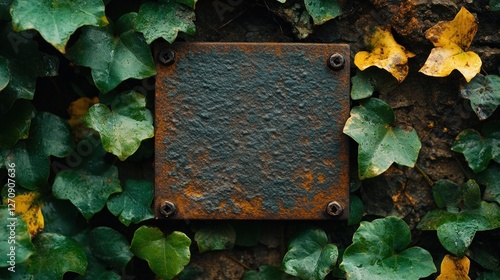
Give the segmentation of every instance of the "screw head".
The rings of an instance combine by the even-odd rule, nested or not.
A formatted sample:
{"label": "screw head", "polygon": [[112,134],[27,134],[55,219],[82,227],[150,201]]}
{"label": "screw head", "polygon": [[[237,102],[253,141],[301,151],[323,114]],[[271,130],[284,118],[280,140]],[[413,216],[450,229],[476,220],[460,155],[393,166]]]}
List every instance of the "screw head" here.
{"label": "screw head", "polygon": [[342,205],[338,202],[337,201],[333,201],[329,203],[328,204],[325,209],[325,212],[329,215],[333,217],[335,217],[339,216],[343,213],[343,209]]}
{"label": "screw head", "polygon": [[174,215],[176,211],[176,207],[175,204],[169,201],[164,201],[160,207],[160,213],[166,218],[168,218]]}
{"label": "screw head", "polygon": [[328,60],[328,66],[333,70],[339,70],[343,68],[345,63],[345,59],[343,55],[339,53],[335,53],[331,55]]}
{"label": "screw head", "polygon": [[169,48],[165,48],[160,51],[158,58],[160,63],[166,66],[172,65],[175,61],[175,53],[173,50]]}

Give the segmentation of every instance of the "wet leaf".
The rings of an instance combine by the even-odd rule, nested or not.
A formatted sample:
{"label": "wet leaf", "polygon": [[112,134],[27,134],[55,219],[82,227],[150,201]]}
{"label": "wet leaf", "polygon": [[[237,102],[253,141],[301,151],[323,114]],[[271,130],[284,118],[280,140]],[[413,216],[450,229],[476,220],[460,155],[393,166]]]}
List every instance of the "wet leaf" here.
{"label": "wet leaf", "polygon": [[425,250],[419,247],[415,247],[407,248],[410,243],[410,230],[408,226],[402,219],[395,217],[386,217],[388,218],[378,219],[371,222],[362,222],[353,237],[353,243],[345,250],[340,268],[347,272],[347,278],[355,280],[360,279],[382,280],[391,279],[419,279],[428,276],[436,271],[431,255]]}
{"label": "wet leaf", "polygon": [[27,224],[27,225],[32,239],[40,232],[44,229],[44,218],[42,214],[42,202],[40,193],[36,192],[28,191],[21,191],[18,187],[16,194],[15,199],[9,199],[8,194],[9,193],[5,193],[5,187],[2,191],[3,199],[3,204],[8,205],[10,201],[15,207],[15,213],[20,216]]}
{"label": "wet leaf", "polygon": [[490,0],[489,3],[489,4],[491,11],[500,11],[500,0]]}
{"label": "wet leaf", "polygon": [[393,79],[395,78],[387,72],[376,67],[370,67],[363,71],[358,69],[355,76],[351,78],[352,87],[351,90],[351,98],[354,100],[358,100],[366,98],[371,97],[375,90],[383,91],[389,91],[398,86],[397,80]]}
{"label": "wet leaf", "polygon": [[0,19],[3,20],[8,20],[10,21],[11,19],[9,10],[13,0],[0,0]]}
{"label": "wet leaf", "polygon": [[343,132],[351,137],[359,144],[358,153],[358,173],[360,179],[364,179],[374,177],[382,173],[389,168],[393,162],[402,165],[413,167],[417,159],[421,144],[415,130],[405,130],[394,126],[394,114],[391,108],[386,103],[379,99],[375,98],[360,101],[360,105],[353,108],[343,130]]}
{"label": "wet leaf", "polygon": [[135,231],[130,248],[134,255],[147,261],[152,271],[160,277],[167,279],[171,279],[181,272],[183,270],[184,266],[188,264],[190,259],[190,253],[189,248],[191,244],[191,240],[182,232],[175,231],[166,236],[157,228],[145,226],[142,226]]}
{"label": "wet leaf", "polygon": [[226,223],[216,224],[205,226],[198,230],[195,234],[194,239],[198,246],[199,252],[202,253],[210,251],[221,250],[229,250],[234,247],[236,238],[236,234],[234,228],[230,225]]}
{"label": "wet leaf", "polygon": [[[0,219],[3,224],[0,228],[0,235],[2,238],[2,242],[0,242],[0,263],[0,267],[8,267],[12,264],[16,266],[27,261],[30,256],[35,252],[35,248],[31,241],[30,233],[25,222],[20,216],[16,215],[12,209],[10,209],[5,205],[0,205]],[[14,262],[10,264],[11,256],[14,256]]]}
{"label": "wet leaf", "polygon": [[269,265],[264,265],[259,267],[259,271],[247,271],[243,276],[242,280],[275,280],[277,279],[282,280],[286,280],[299,279],[295,277],[290,275],[289,275],[284,272],[278,267],[273,266]]}
{"label": "wet leaf", "polygon": [[282,265],[282,270],[291,275],[299,277],[301,279],[316,279],[320,280],[325,278],[332,270],[335,266],[338,256],[338,248],[333,244],[329,244],[327,235],[322,229],[316,228],[311,228],[302,230],[296,234],[288,244],[288,251],[284,257]]}
{"label": "wet leaf", "polygon": [[137,18],[136,27],[137,31],[143,33],[147,43],[150,44],[157,38],[162,38],[170,43],[174,42],[179,32],[184,32],[191,35],[195,34],[196,28],[194,23],[195,17],[194,11],[181,3],[187,4],[186,1],[194,7],[194,1],[170,0],[161,0],[158,2],[147,2],[141,5]]}
{"label": "wet leaf", "polygon": [[305,7],[313,19],[315,25],[320,25],[342,14],[342,9],[340,4],[338,0],[304,0]]}
{"label": "wet leaf", "polygon": [[100,146],[97,145],[90,148],[91,155],[82,162],[81,165],[71,169],[67,169],[57,173],[52,189],[54,196],[59,199],[65,199],[69,200],[73,203],[86,219],[90,219],[93,215],[101,210],[105,205],[110,195],[122,191],[118,177],[118,171],[117,166],[104,162],[103,157],[105,153]]}
{"label": "wet leaf", "polygon": [[11,8],[12,22],[15,30],[20,31],[30,29],[34,29],[38,30],[43,38],[62,53],[65,53],[65,47],[72,34],[80,27],[86,25],[103,26],[108,23],[104,12],[105,7],[102,0],[72,1],[72,0],[47,1],[43,0],[14,0]]}
{"label": "wet leaf", "polygon": [[0,45],[0,56],[7,60],[10,78],[8,83],[4,89],[0,92],[0,115],[5,114],[17,99],[33,99],[37,77],[53,76],[57,75],[58,62],[57,58],[38,51],[38,45],[33,38],[33,32],[26,31],[18,33],[13,31],[10,22],[0,24],[0,41],[5,43]]}
{"label": "wet leaf", "polygon": [[107,203],[107,207],[113,215],[118,216],[119,220],[125,225],[128,226],[132,223],[136,224],[140,222],[154,217],[151,207],[154,191],[153,183],[145,180],[127,180],[123,189],[123,192],[111,195]]}
{"label": "wet leaf", "polygon": [[141,79],[155,75],[156,73],[152,57],[151,50],[140,33],[135,32],[133,24],[129,24],[137,14],[124,14],[116,23],[115,25],[111,24],[105,27],[83,27],[82,34],[79,39],[68,51],[67,57],[72,60],[75,64],[91,68],[92,77],[98,89],[103,93],[107,93],[116,87],[123,81],[130,78]]}
{"label": "wet leaf", "polygon": [[476,232],[495,229],[500,227],[500,206],[495,203],[488,203],[480,200],[480,190],[475,181],[471,180],[459,185],[447,180],[438,180],[433,187],[434,198],[439,208],[441,209],[428,212],[422,219],[417,227],[422,230],[437,230],[437,234],[440,241],[444,248],[458,257],[464,256],[473,239]]}
{"label": "wet leaf", "polygon": [[494,75],[490,75],[484,76],[478,73],[461,91],[461,95],[462,97],[470,100],[472,108],[480,120],[484,120],[491,116],[494,112],[500,103],[500,76]]}
{"label": "wet leaf", "polygon": [[0,56],[0,91],[4,89],[8,84],[10,80],[10,71],[8,67],[8,60],[5,58]]}
{"label": "wet leaf", "polygon": [[486,169],[491,159],[492,160],[500,164],[500,121],[493,121],[484,125],[482,129],[482,135],[474,129],[467,129],[461,132],[456,138],[451,148],[453,151],[462,153],[467,161],[470,168],[476,173],[480,172]]}
{"label": "wet leaf", "polygon": [[52,114],[44,112],[39,112],[32,120],[28,139],[24,140],[19,140],[15,146],[7,150],[0,150],[0,166],[8,166],[9,163],[15,163],[16,169],[23,172],[16,172],[16,183],[29,190],[35,190],[47,184],[47,180],[50,172],[50,156],[62,157],[66,156],[72,151],[74,144],[71,138],[68,125],[64,120]]}
{"label": "wet leaf", "polygon": [[350,208],[348,221],[348,225],[354,225],[359,224],[364,214],[365,209],[362,200],[356,195],[351,194],[350,197]]}
{"label": "wet leaf", "polygon": [[500,253],[499,255],[500,244],[492,244],[487,237],[494,238],[494,230],[493,234],[484,238],[474,240],[467,252],[467,256],[472,260],[479,264],[482,267],[489,270],[494,270],[499,267],[500,263]]}
{"label": "wet leaf", "polygon": [[195,6],[198,0],[176,0],[176,2],[184,4],[188,6],[193,9],[195,9]]}
{"label": "wet leaf", "polygon": [[445,255],[441,264],[441,270],[440,275],[435,280],[470,280],[468,274],[470,266],[470,260],[465,256],[461,258],[457,258],[457,257],[449,255]]}
{"label": "wet leaf", "polygon": [[69,237],[72,237],[80,234],[86,230],[88,226],[87,221],[82,216],[76,207],[66,200],[59,200],[51,196],[45,200],[42,209],[42,213],[45,220],[45,224],[44,233],[55,233]]}
{"label": "wet leaf", "polygon": [[490,165],[487,169],[479,173],[475,176],[475,180],[481,185],[487,186],[484,191],[483,198],[485,201],[496,202],[500,205],[500,166],[496,165]]}
{"label": "wet leaf", "polygon": [[130,92],[118,95],[111,107],[111,111],[105,104],[97,104],[91,107],[85,120],[86,124],[100,133],[103,146],[105,150],[118,156],[119,159],[124,160],[135,152],[139,147],[142,140],[150,138],[154,136],[153,118],[151,112],[146,107],[146,100],[144,96],[135,92]]}
{"label": "wet leaf", "polygon": [[480,57],[475,53],[471,51],[467,51],[477,31],[478,25],[476,18],[466,9],[463,6],[452,21],[443,21],[439,22],[425,32],[425,37],[434,44],[435,48],[433,48],[423,67],[418,71],[427,75],[437,77],[442,77],[447,76],[455,69],[462,73],[468,83],[480,71],[482,63]]}
{"label": "wet leaf", "polygon": [[7,120],[7,121],[0,122],[0,130],[2,133],[2,138],[0,138],[0,148],[5,149],[10,148],[16,144],[19,139],[24,139],[28,138],[28,134],[31,123],[32,118],[35,116],[36,112],[35,108],[32,103],[26,100],[20,99],[15,102],[14,104],[6,114],[0,116],[0,119]]}
{"label": "wet leaf", "polygon": [[416,56],[407,50],[396,42],[389,28],[373,27],[369,31],[365,40],[365,44],[368,50],[369,51],[361,51],[356,54],[354,60],[355,65],[361,70],[364,70],[371,66],[375,66],[379,68],[384,69],[390,73],[401,83],[407,76],[409,69],[407,64],[409,58]]}
{"label": "wet leaf", "polygon": [[127,239],[123,235],[111,228],[107,227],[98,227],[93,229],[90,235],[90,248],[93,255],[104,264],[108,267],[113,267],[119,271],[124,270],[127,264],[133,256],[132,252],[129,250],[130,245]]}
{"label": "wet leaf", "polygon": [[0,279],[7,280],[28,280],[32,279],[32,275],[31,275],[27,272],[26,263],[21,263],[17,264],[17,262],[14,270],[14,274],[13,272],[8,270],[8,268],[0,268]]}
{"label": "wet leaf", "polygon": [[81,275],[85,273],[87,266],[87,260],[83,248],[72,238],[54,233],[43,233],[34,238],[34,244],[36,248],[36,253],[28,260],[28,271],[39,278],[44,279],[63,279],[63,275],[67,272],[74,272]]}

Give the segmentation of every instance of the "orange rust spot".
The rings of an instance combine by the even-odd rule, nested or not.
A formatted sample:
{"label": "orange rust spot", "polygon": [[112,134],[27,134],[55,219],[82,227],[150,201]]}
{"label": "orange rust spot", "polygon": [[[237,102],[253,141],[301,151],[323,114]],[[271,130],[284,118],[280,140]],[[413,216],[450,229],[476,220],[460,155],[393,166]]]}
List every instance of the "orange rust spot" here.
{"label": "orange rust spot", "polygon": [[325,182],[325,178],[323,174],[319,174],[318,177],[318,182],[320,183],[324,183]]}
{"label": "orange rust spot", "polygon": [[335,160],[333,159],[324,159],[323,161],[325,165],[329,166],[333,166],[331,167],[335,166]]}
{"label": "orange rust spot", "polygon": [[314,179],[314,175],[313,175],[312,171],[309,171],[305,173],[303,177],[304,181],[300,186],[306,190],[310,190],[313,186]]}

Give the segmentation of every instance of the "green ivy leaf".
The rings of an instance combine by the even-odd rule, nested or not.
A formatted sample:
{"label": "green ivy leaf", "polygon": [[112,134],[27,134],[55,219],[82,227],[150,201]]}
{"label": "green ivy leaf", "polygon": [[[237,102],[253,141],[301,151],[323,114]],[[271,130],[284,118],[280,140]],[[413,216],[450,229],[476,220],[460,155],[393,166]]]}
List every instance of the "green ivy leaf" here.
{"label": "green ivy leaf", "polygon": [[0,131],[2,131],[2,138],[0,138],[0,148],[3,149],[10,148],[16,144],[19,139],[24,139],[28,138],[28,134],[31,122],[31,119],[36,115],[36,111],[32,103],[26,100],[21,99],[17,100],[7,113],[3,115],[0,115],[0,119],[7,120],[9,121],[0,122]]}
{"label": "green ivy leaf", "polygon": [[398,279],[419,279],[427,276],[436,271],[431,255],[425,250],[419,247],[415,247],[407,248],[410,243],[410,230],[406,223],[401,219],[396,217],[386,217],[386,218],[374,220],[373,222],[362,222],[353,237],[353,243],[345,250],[340,268],[347,272],[347,279],[371,279],[375,280]]}
{"label": "green ivy leaf", "polygon": [[85,273],[87,266],[87,260],[83,248],[72,238],[54,233],[43,233],[34,238],[34,243],[37,253],[32,256],[28,262],[28,271],[32,274],[43,279],[63,279],[63,275],[67,272],[75,272],[81,275]]}
{"label": "green ivy leaf", "polygon": [[152,271],[160,277],[167,279],[171,279],[181,272],[183,270],[184,266],[188,264],[190,259],[190,253],[189,248],[191,244],[191,241],[184,233],[175,231],[166,236],[157,228],[145,226],[142,226],[135,231],[131,244],[131,250],[134,254],[136,256],[147,261]]}
{"label": "green ivy leaf", "polygon": [[354,100],[358,100],[366,98],[371,97],[375,89],[375,85],[372,83],[371,76],[366,72],[368,71],[362,71],[358,69],[355,76],[351,78],[352,87],[351,90],[351,98]]}
{"label": "green ivy leaf", "polygon": [[[8,209],[7,205],[0,205],[0,219],[3,224],[0,228],[0,235],[2,238],[0,245],[0,267],[5,267],[16,266],[27,261],[28,258],[34,253],[35,249],[34,245],[32,244],[30,234],[26,222],[21,217],[14,214],[14,211]],[[11,258],[13,256],[14,260],[11,264]],[[13,248],[16,250],[11,250]]]}
{"label": "green ivy leaf", "polygon": [[55,1],[35,0],[14,0],[11,9],[12,23],[16,31],[32,29],[38,30],[43,38],[62,53],[65,53],[65,47],[71,35],[80,27],[86,25],[103,26],[108,23],[104,12],[105,8],[102,0],[90,0],[84,1],[62,0]]}
{"label": "green ivy leaf", "polygon": [[365,209],[362,200],[356,195],[351,194],[350,197],[350,208],[348,221],[348,225],[354,225],[359,224],[364,214]]}
{"label": "green ivy leaf", "polygon": [[351,78],[352,87],[351,90],[351,98],[354,100],[360,100],[366,98],[371,97],[375,90],[384,90],[389,91],[396,87],[398,84],[397,80],[388,72],[377,67],[370,67],[363,71],[358,69],[355,76]]}
{"label": "green ivy leaf", "polygon": [[37,77],[52,76],[57,75],[58,62],[57,58],[38,51],[38,45],[33,38],[33,32],[28,31],[17,33],[12,30],[12,26],[9,22],[0,25],[0,41],[6,43],[0,44],[0,55],[6,62],[9,73],[9,82],[0,94],[0,115],[6,113],[12,105],[16,99],[22,98],[25,99],[33,99]]}
{"label": "green ivy leaf", "polygon": [[210,225],[203,227],[196,232],[194,238],[197,243],[200,253],[211,251],[220,250],[229,250],[234,247],[236,238],[236,234],[234,228],[230,225],[226,223],[218,224]]}
{"label": "green ivy leaf", "polygon": [[88,262],[87,270],[86,271],[84,275],[77,278],[79,280],[93,280],[97,279],[102,280],[115,280],[126,279],[128,278],[123,278],[115,272],[111,270],[109,270],[102,264],[96,259],[92,256],[87,256]]}
{"label": "green ivy leaf", "polygon": [[0,0],[0,19],[2,20],[6,20],[10,21],[11,19],[9,10],[13,0]]}
{"label": "green ivy leaf", "polygon": [[480,184],[486,186],[483,196],[483,200],[492,202],[496,202],[500,204],[500,166],[496,165],[490,165],[487,169],[481,172],[475,176],[475,180]]}
{"label": "green ivy leaf", "polygon": [[471,129],[467,129],[461,132],[457,137],[451,148],[453,151],[462,153],[467,161],[470,168],[476,173],[480,172],[486,169],[490,160],[500,163],[500,121],[493,121],[484,125],[482,131],[482,136],[475,130]]}
{"label": "green ivy leaf", "polygon": [[195,9],[196,2],[199,0],[175,0],[179,3],[185,4],[187,6],[193,9]]}
{"label": "green ivy leaf", "polygon": [[350,117],[346,123],[343,131],[352,138],[359,144],[358,151],[358,172],[360,179],[364,179],[377,176],[387,170],[393,162],[402,165],[413,167],[417,159],[421,144],[415,130],[407,130],[393,126],[394,122],[394,114],[391,108],[386,103],[379,99],[375,98],[360,101],[360,105],[355,107],[351,110]]}
{"label": "green ivy leaf", "polygon": [[47,180],[50,172],[50,156],[63,157],[68,155],[75,146],[71,138],[69,127],[66,121],[52,114],[44,112],[39,112],[32,120],[28,139],[24,140],[19,140],[17,144],[11,149],[0,151],[0,166],[8,166],[9,163],[15,163],[17,169],[23,172],[16,172],[16,182],[23,187],[30,190],[34,190],[47,184]]}
{"label": "green ivy leaf", "polygon": [[155,217],[151,209],[151,205],[154,193],[154,188],[153,183],[145,180],[127,180],[123,189],[123,192],[112,195],[107,202],[107,207],[113,215],[118,216],[119,220],[125,225],[128,226],[132,223],[137,223]]}
{"label": "green ivy leaf", "polygon": [[15,267],[14,272],[8,270],[8,268],[0,268],[0,279],[9,280],[29,280],[33,279],[33,276],[28,273],[27,270],[27,264],[25,263],[21,263],[17,264],[17,262]]}
{"label": "green ivy leaf", "polygon": [[75,63],[86,67],[90,67],[93,79],[98,89],[103,93],[107,93],[116,87],[123,81],[130,78],[141,79],[149,77],[156,74],[151,52],[149,47],[140,33],[135,32],[132,22],[136,16],[135,12],[123,15],[114,26],[111,24],[105,27],[100,28],[96,27],[86,27],[82,29],[82,34],[77,42],[68,51],[67,57]]}
{"label": "green ivy leaf", "polygon": [[94,129],[100,133],[103,146],[105,150],[118,156],[119,159],[124,160],[135,152],[139,147],[142,140],[153,137],[154,135],[153,118],[151,112],[146,107],[146,101],[144,96],[135,92],[128,92],[117,97],[111,106],[111,111],[105,104],[95,104],[89,110],[85,120],[86,125]]}
{"label": "green ivy leaf", "polygon": [[192,35],[195,33],[196,29],[194,22],[195,18],[195,12],[184,5],[179,3],[190,4],[194,7],[195,1],[185,0],[161,0],[158,2],[147,2],[141,5],[138,15],[136,25],[136,29],[144,34],[144,36],[148,44],[150,44],[156,39],[161,37],[170,43],[174,43],[179,31]]}
{"label": "green ivy leaf", "polygon": [[446,210],[435,210],[427,213],[418,224],[418,228],[424,230],[437,230],[438,237],[444,248],[459,257],[464,256],[477,231],[491,230],[500,227],[500,207],[495,203],[488,203],[480,200],[480,190],[475,181],[471,180],[462,184],[459,186],[452,182],[447,180],[438,180],[433,187],[434,197],[439,208],[446,208]]}
{"label": "green ivy leaf", "polygon": [[66,200],[59,200],[51,196],[45,199],[42,208],[42,212],[45,222],[44,233],[55,233],[69,237],[75,236],[85,231],[88,227],[87,222],[82,216],[76,207]]}
{"label": "green ivy leaf", "polygon": [[491,116],[494,112],[500,103],[500,76],[494,75],[490,75],[484,76],[478,73],[461,91],[462,97],[470,100],[472,109],[476,114],[480,120],[484,120]]}
{"label": "green ivy leaf", "polygon": [[10,80],[10,71],[8,67],[8,61],[6,58],[2,57],[0,57],[0,91],[4,89],[8,84]]}
{"label": "green ivy leaf", "polygon": [[86,219],[90,219],[93,215],[101,210],[105,205],[110,195],[122,191],[118,177],[118,170],[116,166],[104,162],[102,158],[105,153],[99,145],[91,147],[92,154],[82,162],[81,166],[71,169],[63,170],[57,174],[52,188],[52,192],[56,198],[69,200],[73,203]]}
{"label": "green ivy leaf", "polygon": [[107,227],[98,227],[93,229],[90,235],[90,246],[92,254],[105,265],[112,267],[120,271],[124,269],[127,264],[133,256],[129,248],[130,245],[128,241],[123,235],[111,228]]}
{"label": "green ivy leaf", "polygon": [[244,275],[242,279],[243,280],[274,280],[278,279],[282,280],[286,280],[299,279],[297,278],[287,274],[284,272],[278,267],[273,266],[269,265],[264,265],[259,267],[259,272],[255,271],[247,271]]}
{"label": "green ivy leaf", "polygon": [[315,25],[320,25],[331,19],[332,19],[342,14],[342,9],[340,4],[338,0],[304,0],[305,7],[313,19]]}
{"label": "green ivy leaf", "polygon": [[500,11],[500,0],[490,0],[489,4],[491,11]]}
{"label": "green ivy leaf", "polygon": [[328,273],[330,273],[335,266],[338,256],[338,250],[336,246],[328,243],[328,238],[326,234],[322,229],[316,228],[311,228],[300,231],[288,244],[288,251],[284,257],[282,265],[282,269],[288,274],[299,277],[301,279],[316,279],[320,280],[325,278]]}

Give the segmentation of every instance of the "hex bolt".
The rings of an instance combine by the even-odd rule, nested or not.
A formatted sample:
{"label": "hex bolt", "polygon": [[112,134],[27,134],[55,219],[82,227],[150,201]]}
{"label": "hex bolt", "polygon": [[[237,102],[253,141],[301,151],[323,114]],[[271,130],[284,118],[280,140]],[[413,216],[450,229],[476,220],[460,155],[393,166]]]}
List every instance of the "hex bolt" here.
{"label": "hex bolt", "polygon": [[339,53],[335,53],[331,55],[328,60],[328,66],[333,70],[339,70],[343,68],[345,63],[345,60],[343,55]]}
{"label": "hex bolt", "polygon": [[166,48],[161,50],[158,57],[161,64],[162,64],[166,66],[172,65],[175,61],[175,53],[172,49],[168,48]]}
{"label": "hex bolt", "polygon": [[339,202],[335,201],[331,201],[333,202],[329,202],[325,209],[325,212],[329,215],[333,217],[335,217],[340,216],[343,212],[343,208],[342,206]]}
{"label": "hex bolt", "polygon": [[175,204],[169,201],[164,201],[161,206],[160,209],[160,213],[166,218],[168,218],[174,215],[176,211],[176,207]]}

